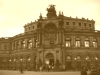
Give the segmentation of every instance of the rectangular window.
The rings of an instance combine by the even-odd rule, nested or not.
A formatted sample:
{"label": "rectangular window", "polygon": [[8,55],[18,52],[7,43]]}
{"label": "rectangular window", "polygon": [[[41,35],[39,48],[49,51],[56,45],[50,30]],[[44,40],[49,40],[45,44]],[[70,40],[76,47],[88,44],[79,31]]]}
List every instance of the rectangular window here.
{"label": "rectangular window", "polygon": [[86,23],[84,23],[84,26],[86,26]]}
{"label": "rectangular window", "polygon": [[79,23],[79,26],[81,26],[81,23]]}
{"label": "rectangular window", "polygon": [[50,41],[50,46],[53,46],[54,45],[54,41]]}
{"label": "rectangular window", "polygon": [[66,47],[70,47],[70,41],[66,41]]}
{"label": "rectangular window", "polygon": [[25,31],[27,31],[27,28],[25,28]]}
{"label": "rectangular window", "polygon": [[89,47],[89,41],[85,41],[85,47]]}
{"label": "rectangular window", "polygon": [[80,41],[76,41],[76,47],[80,47]]}
{"label": "rectangular window", "polygon": [[96,48],[97,48],[97,42],[93,42],[93,47]]}
{"label": "rectangular window", "polygon": [[30,26],[29,29],[30,31]]}
{"label": "rectangular window", "polygon": [[89,24],[89,27],[91,27],[91,24]]}
{"label": "rectangular window", "polygon": [[69,22],[66,22],[66,25],[69,25]]}
{"label": "rectangular window", "polygon": [[73,22],[73,25],[75,25],[75,22]]}
{"label": "rectangular window", "polygon": [[34,30],[34,25],[33,28]]}

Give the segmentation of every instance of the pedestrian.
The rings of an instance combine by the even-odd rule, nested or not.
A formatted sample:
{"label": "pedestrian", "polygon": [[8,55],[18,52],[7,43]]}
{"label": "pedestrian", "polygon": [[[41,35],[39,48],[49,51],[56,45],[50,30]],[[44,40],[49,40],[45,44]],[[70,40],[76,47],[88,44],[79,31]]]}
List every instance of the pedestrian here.
{"label": "pedestrian", "polygon": [[87,72],[85,67],[83,66],[81,69],[81,75],[87,75]]}
{"label": "pedestrian", "polygon": [[92,67],[92,70],[91,70],[89,75],[98,75],[97,69],[94,67]]}
{"label": "pedestrian", "polygon": [[40,66],[40,71],[42,71],[42,66]]}
{"label": "pedestrian", "polygon": [[23,68],[21,66],[20,71],[22,75],[23,72]]}

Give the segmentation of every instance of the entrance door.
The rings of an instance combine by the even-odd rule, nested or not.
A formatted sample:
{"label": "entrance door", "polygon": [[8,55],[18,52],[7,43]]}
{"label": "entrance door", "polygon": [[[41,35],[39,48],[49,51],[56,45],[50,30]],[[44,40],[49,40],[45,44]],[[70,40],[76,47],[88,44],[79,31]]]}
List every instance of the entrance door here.
{"label": "entrance door", "polygon": [[54,59],[49,59],[49,65],[55,66],[54,65]]}
{"label": "entrance door", "polygon": [[67,61],[66,64],[66,70],[71,70],[72,69],[71,62],[72,61]]}
{"label": "entrance door", "polygon": [[54,55],[51,53],[47,53],[45,57],[45,63],[50,65],[54,66]]}
{"label": "entrance door", "polygon": [[77,61],[77,70],[81,70],[81,61]]}

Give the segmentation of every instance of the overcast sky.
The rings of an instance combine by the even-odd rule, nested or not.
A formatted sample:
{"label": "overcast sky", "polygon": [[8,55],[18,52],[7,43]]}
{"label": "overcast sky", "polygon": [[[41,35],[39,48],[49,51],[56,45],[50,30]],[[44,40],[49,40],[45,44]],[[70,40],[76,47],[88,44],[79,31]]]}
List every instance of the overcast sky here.
{"label": "overcast sky", "polygon": [[0,0],[0,37],[12,37],[16,35],[24,32],[24,30],[23,26],[26,24],[36,20],[39,18],[40,13],[42,13],[42,16],[45,17],[46,17],[46,12],[47,14],[46,8],[47,8],[49,4],[53,4],[56,5],[56,9],[57,13],[57,15],[59,11],[63,11],[64,15],[70,17],[70,16],[74,18],[77,16],[79,18],[83,18],[81,17],[88,18],[90,20],[95,20],[95,28],[96,30],[100,30],[100,0]]}

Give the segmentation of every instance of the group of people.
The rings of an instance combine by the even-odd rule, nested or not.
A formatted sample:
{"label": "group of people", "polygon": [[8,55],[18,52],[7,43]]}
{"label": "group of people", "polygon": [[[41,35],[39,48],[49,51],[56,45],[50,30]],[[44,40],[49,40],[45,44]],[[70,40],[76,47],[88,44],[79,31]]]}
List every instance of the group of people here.
{"label": "group of people", "polygon": [[91,72],[87,72],[87,71],[86,67],[83,66],[81,70],[81,75],[100,75],[100,67],[96,68],[97,67],[92,67],[90,71]]}
{"label": "group of people", "polygon": [[42,65],[44,66],[40,66],[40,71],[48,71],[49,73],[49,71],[54,69],[54,66],[48,65]]}

